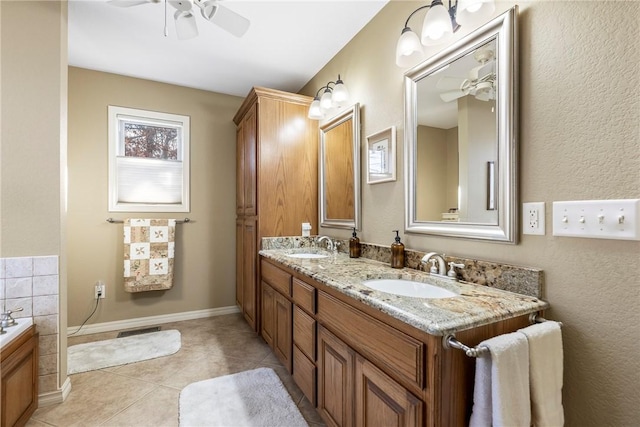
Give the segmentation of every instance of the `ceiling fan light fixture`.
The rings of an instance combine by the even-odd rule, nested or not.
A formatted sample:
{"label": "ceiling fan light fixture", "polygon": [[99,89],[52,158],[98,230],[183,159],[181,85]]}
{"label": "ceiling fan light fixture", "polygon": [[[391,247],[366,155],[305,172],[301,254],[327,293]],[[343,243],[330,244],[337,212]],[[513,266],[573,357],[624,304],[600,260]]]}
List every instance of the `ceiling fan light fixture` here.
{"label": "ceiling fan light fixture", "polygon": [[186,12],[190,11],[192,8],[192,2],[189,0],[169,0],[169,4],[170,4],[176,9],[179,11]]}
{"label": "ceiling fan light fixture", "polygon": [[179,40],[184,40],[194,38],[198,36],[198,31],[194,15],[188,11],[181,11],[179,10],[175,12],[174,16],[176,28],[176,34]]}
{"label": "ceiling fan light fixture", "polygon": [[210,1],[201,2],[197,2],[198,5],[201,9],[201,13],[204,18],[209,21],[213,18],[217,11],[218,7],[217,2],[212,0],[208,0]]}

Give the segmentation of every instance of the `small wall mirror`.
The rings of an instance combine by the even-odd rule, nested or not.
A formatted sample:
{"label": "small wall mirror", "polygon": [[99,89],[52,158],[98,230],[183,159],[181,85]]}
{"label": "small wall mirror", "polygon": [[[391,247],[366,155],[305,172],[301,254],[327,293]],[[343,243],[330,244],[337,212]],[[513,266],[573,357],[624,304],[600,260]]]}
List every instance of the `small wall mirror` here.
{"label": "small wall mirror", "polygon": [[356,103],[320,125],[319,180],[319,203],[321,227],[348,228],[360,228],[360,138],[360,131],[359,104]]}
{"label": "small wall mirror", "polygon": [[510,10],[462,39],[449,48],[405,73],[405,151],[406,231],[419,233],[517,243],[517,122],[516,85],[517,81],[516,6]]}

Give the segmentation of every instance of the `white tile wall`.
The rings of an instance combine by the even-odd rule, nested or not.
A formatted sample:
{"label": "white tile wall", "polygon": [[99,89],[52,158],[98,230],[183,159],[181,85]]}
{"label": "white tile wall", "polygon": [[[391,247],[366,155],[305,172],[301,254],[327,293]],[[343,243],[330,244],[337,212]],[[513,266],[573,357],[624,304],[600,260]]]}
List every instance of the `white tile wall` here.
{"label": "white tile wall", "polygon": [[59,348],[58,350],[59,334],[59,264],[57,256],[38,256],[29,257],[0,258],[0,311],[9,310],[13,311],[18,308],[22,308],[21,312],[15,312],[12,316],[16,318],[32,317],[40,335],[39,386],[39,394],[57,391],[58,387]]}

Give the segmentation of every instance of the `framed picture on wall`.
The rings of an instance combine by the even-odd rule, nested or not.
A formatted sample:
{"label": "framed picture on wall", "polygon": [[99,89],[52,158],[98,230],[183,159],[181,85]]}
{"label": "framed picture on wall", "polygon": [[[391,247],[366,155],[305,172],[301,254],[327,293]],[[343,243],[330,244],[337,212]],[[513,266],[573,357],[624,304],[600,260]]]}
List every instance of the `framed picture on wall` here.
{"label": "framed picture on wall", "polygon": [[388,128],[367,137],[367,184],[374,184],[392,181],[396,181],[396,130],[394,125]]}

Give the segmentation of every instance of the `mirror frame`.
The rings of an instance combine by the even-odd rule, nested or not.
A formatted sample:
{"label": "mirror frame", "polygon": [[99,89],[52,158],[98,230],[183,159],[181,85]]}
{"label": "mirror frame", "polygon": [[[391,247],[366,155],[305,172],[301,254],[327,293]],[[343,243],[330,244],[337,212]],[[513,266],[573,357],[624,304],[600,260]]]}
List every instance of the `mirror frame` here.
{"label": "mirror frame", "polygon": [[[361,219],[361,194],[360,177],[361,173],[360,160],[360,103],[356,103],[320,125],[319,130],[320,134],[319,141],[319,207],[320,227],[326,227],[352,229],[353,228],[360,229]],[[325,200],[325,174],[326,174],[324,162],[325,140],[325,134],[346,121],[351,119],[353,121],[352,140],[353,165],[354,197],[354,219],[337,219],[327,218],[327,212]]]}
{"label": "mirror frame", "polygon": [[[518,153],[518,92],[517,88],[518,72],[517,5],[461,39],[449,47],[406,72],[404,77],[405,89],[405,130],[404,134],[405,160],[405,232],[471,239],[487,240],[513,244],[517,243],[518,231],[518,171],[517,167]],[[498,188],[497,197],[498,219],[497,224],[420,221],[416,218],[415,182],[416,172],[417,110],[417,82],[451,62],[471,52],[495,38],[497,46],[497,88],[496,107],[498,160],[497,165],[497,180]]]}

